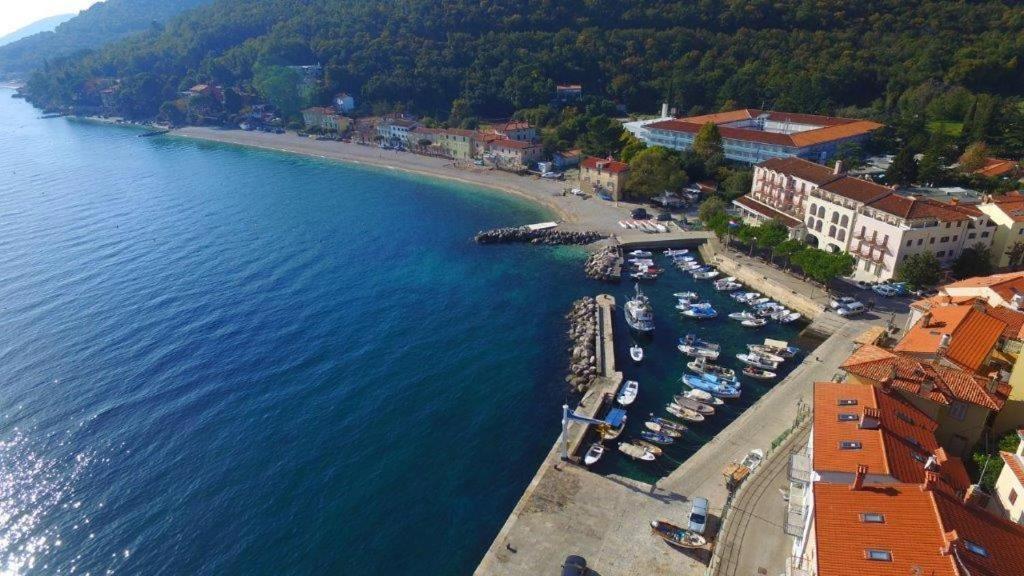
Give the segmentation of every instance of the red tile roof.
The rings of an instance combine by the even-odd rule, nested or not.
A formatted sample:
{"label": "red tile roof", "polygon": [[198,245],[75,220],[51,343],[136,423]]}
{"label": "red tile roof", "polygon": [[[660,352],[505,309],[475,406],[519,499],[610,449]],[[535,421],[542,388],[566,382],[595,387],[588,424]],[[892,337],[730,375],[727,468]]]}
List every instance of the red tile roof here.
{"label": "red tile roof", "polygon": [[997,274],[981,277],[974,277],[958,281],[947,285],[947,288],[989,288],[1001,297],[1008,302],[1018,293],[1024,294],[1024,272],[1010,272],[1012,273]]}
{"label": "red tile roof", "polygon": [[627,163],[621,162],[608,158],[601,158],[590,156],[583,160],[581,164],[581,168],[593,170],[601,170],[616,174],[630,171]]}
{"label": "red tile roof", "polygon": [[[871,121],[786,112],[766,111],[755,109],[741,109],[731,111],[656,122],[648,125],[648,129],[657,129],[689,133],[696,133],[704,124],[713,123],[719,126],[719,130],[723,138],[758,142],[796,148],[808,147],[813,145],[866,134],[883,126]],[[729,126],[726,124],[756,118],[763,115],[773,121],[813,125],[817,128],[791,134],[768,132],[751,128]]]}
{"label": "red tile roof", "polygon": [[1022,461],[1021,457],[1014,453],[1002,451],[999,452],[1005,464],[1010,470],[1020,484],[1024,485],[1024,461]]}
{"label": "red tile roof", "polygon": [[769,219],[777,220],[785,225],[789,228],[795,228],[801,225],[801,221],[791,216],[781,212],[745,195],[733,200],[733,203],[746,208]]}
{"label": "red tile roof", "polygon": [[826,183],[820,187],[828,191],[862,203],[867,204],[893,194],[892,189],[869,181],[853,177],[843,177]]}
{"label": "red tile roof", "polygon": [[539,147],[539,144],[529,142],[506,139],[502,138],[502,139],[495,140],[488,143],[488,147],[495,147],[507,149],[513,149],[522,150]]}
{"label": "red tile roof", "polygon": [[943,221],[961,221],[971,219],[967,214],[944,203],[930,199],[921,199],[890,193],[868,204],[873,208],[907,219],[916,219],[933,218]]}
{"label": "red tile roof", "polygon": [[796,157],[788,157],[784,158],[774,158],[761,162],[758,166],[810,182],[820,186],[830,181],[845,176],[835,174],[833,170],[825,166]]}
{"label": "red tile roof", "polygon": [[[1020,575],[1024,570],[1024,526],[1006,520],[978,507],[963,504],[960,500],[940,490],[930,491],[944,537],[946,549],[950,549],[952,555],[957,561],[962,576],[1001,576]],[[984,554],[972,551],[968,543],[980,546],[984,550]]]}
{"label": "red tile roof", "polygon": [[[907,401],[870,385],[830,382],[818,382],[814,384],[813,467],[816,472],[832,472],[855,473],[859,465],[869,465],[870,474],[890,476],[900,482],[923,482],[925,478],[924,464],[930,456],[935,456],[942,478],[954,492],[965,490],[970,483],[961,460],[948,458],[935,437],[936,422]],[[878,421],[878,428],[863,427],[859,420],[840,421],[840,414],[851,414],[860,417],[873,414]],[[842,449],[839,444],[844,441],[856,441],[861,443],[861,449]],[[840,400],[855,400],[857,405],[839,406]]]}
{"label": "red tile roof", "polygon": [[1011,160],[1003,159],[992,157],[987,157],[983,166],[972,173],[988,177],[997,177],[1016,172],[1019,168],[1018,164]]}
{"label": "red tile roof", "polygon": [[950,335],[950,340],[946,358],[967,369],[977,371],[998,342],[1006,327],[1006,323],[985,313],[983,305],[963,304],[933,308],[917,321],[893,349],[898,352],[906,352],[916,354],[935,354],[943,335]]}
{"label": "red tile roof", "polygon": [[906,355],[893,353],[872,345],[863,345],[839,367],[848,373],[903,393],[912,394],[939,404],[948,405],[955,399],[980,406],[990,410],[1000,410],[1008,397],[1010,387],[1006,384],[999,384],[990,392],[988,379],[968,371],[927,362],[923,362]]}

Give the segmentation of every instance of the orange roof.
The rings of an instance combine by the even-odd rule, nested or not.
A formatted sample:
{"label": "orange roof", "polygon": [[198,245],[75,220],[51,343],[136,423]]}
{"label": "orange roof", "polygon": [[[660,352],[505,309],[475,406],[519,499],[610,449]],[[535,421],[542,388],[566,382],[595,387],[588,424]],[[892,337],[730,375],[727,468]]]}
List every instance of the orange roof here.
{"label": "orange roof", "polygon": [[911,303],[909,307],[922,311],[926,311],[935,306],[940,306],[953,305],[972,302],[978,298],[978,296],[953,296],[943,293],[937,295],[917,300]]}
{"label": "orange roof", "polygon": [[766,218],[773,220],[777,220],[789,228],[794,228],[799,227],[803,222],[789,215],[779,211],[746,195],[733,199],[734,204],[744,207]]}
{"label": "orange roof", "polygon": [[593,170],[601,170],[613,173],[623,173],[629,171],[629,164],[614,160],[610,158],[601,158],[590,156],[583,160],[581,164],[582,168]]}
{"label": "orange roof", "polygon": [[894,348],[895,351],[916,354],[935,355],[943,335],[950,335],[951,339],[945,357],[956,364],[973,371],[978,370],[997,343],[1006,328],[1006,323],[987,314],[973,305],[962,305],[933,308],[919,319]]}
{"label": "orange roof", "polygon": [[1002,334],[1004,338],[1019,340],[1024,338],[1024,313],[1014,309],[1002,306],[997,306],[993,307],[986,304],[986,313],[991,316],[1004,322],[1007,325]]}
{"label": "orange roof", "polygon": [[1016,222],[1020,222],[1024,221],[1024,197],[1018,192],[1011,192],[1004,195],[990,198],[988,202],[983,202],[983,204],[992,204],[996,206],[1010,218]]}
{"label": "orange roof", "polygon": [[904,393],[915,395],[946,406],[955,399],[993,410],[1000,410],[1008,396],[1010,388],[1006,383],[997,384],[993,391],[989,390],[989,380],[968,371],[928,362],[922,362],[909,356],[893,353],[873,345],[863,345],[839,367],[847,372]]}
{"label": "orange roof", "polygon": [[[942,478],[954,490],[964,490],[970,484],[961,461],[948,458],[935,439],[936,422],[905,400],[869,385],[831,382],[818,382],[814,384],[813,467],[816,472],[832,472],[855,473],[859,465],[868,465],[871,474],[890,476],[899,482],[923,482],[925,478],[925,463],[930,456],[935,456]],[[841,442],[860,442],[860,449],[842,448]],[[878,423],[874,428],[870,423],[872,418]]]}
{"label": "orange roof", "polygon": [[991,157],[987,157],[982,167],[972,172],[976,174],[989,177],[997,177],[1014,172],[1018,169],[1017,163],[1010,160]]}
{"label": "orange roof", "polygon": [[1012,273],[997,274],[981,277],[974,277],[958,281],[947,285],[946,288],[989,288],[1003,298],[1007,302],[1011,300],[1016,293],[1024,294],[1024,272],[1010,272]]}
{"label": "orange roof", "polygon": [[820,185],[824,184],[832,180],[845,177],[834,173],[833,169],[798,157],[771,158],[759,164],[761,167]]}
{"label": "orange roof", "polygon": [[1022,461],[1021,457],[1014,453],[1002,451],[1000,451],[1000,455],[1004,461],[1005,465],[1009,468],[1020,484],[1024,485],[1024,461]]}
{"label": "orange roof", "polygon": [[[818,483],[814,484],[814,515],[818,556],[818,573],[830,576],[905,576],[909,574],[921,574],[929,576],[1007,576],[1019,574],[1024,563],[1024,527],[1005,520],[975,506],[967,505],[946,491],[929,489],[928,485],[912,484],[869,485],[854,491],[847,485]],[[868,559],[868,549],[890,553],[888,561]],[[865,522],[863,514],[879,514],[881,522]]]}

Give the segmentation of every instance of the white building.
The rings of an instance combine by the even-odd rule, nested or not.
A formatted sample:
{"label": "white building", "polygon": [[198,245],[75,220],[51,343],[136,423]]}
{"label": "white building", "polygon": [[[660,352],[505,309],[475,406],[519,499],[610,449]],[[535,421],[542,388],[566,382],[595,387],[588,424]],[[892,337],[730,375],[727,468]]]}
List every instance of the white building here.
{"label": "white building", "polygon": [[1024,427],[1017,431],[1021,441],[1015,453],[999,452],[1004,462],[1004,466],[995,484],[995,501],[1006,518],[1019,524],[1024,524]]}
{"label": "white building", "polygon": [[417,122],[409,119],[401,118],[392,118],[382,120],[377,127],[378,135],[382,142],[393,145],[400,144],[405,145],[409,145],[409,135],[412,130],[418,126]]}

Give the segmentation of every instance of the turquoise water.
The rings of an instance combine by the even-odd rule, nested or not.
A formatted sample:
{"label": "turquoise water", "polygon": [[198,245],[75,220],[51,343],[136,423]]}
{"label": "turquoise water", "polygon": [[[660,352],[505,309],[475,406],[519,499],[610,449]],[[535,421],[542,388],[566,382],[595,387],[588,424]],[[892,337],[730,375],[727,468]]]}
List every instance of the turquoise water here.
{"label": "turquoise water", "polygon": [[38,120],[36,111],[0,90],[0,463],[0,574],[470,574],[556,437],[564,391],[564,314],[573,299],[597,288],[582,281],[580,250],[476,245],[469,240],[479,228],[544,220],[548,215],[518,200],[462,186],[280,154],[171,138],[137,138],[137,131],[68,120]]}

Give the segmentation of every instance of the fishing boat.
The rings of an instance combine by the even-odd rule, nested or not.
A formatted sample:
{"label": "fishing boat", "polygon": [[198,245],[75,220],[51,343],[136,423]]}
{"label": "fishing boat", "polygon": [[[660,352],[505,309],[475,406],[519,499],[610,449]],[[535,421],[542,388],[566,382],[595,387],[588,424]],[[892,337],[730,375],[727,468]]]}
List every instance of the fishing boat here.
{"label": "fishing boat", "polygon": [[625,428],[627,418],[625,410],[618,408],[612,408],[604,419],[604,423],[598,427],[602,438],[606,440],[613,440],[617,438],[621,435]]}
{"label": "fishing boat", "polygon": [[668,445],[674,443],[674,438],[664,434],[645,430],[641,432],[641,438],[653,443],[663,445]]}
{"label": "fishing boat", "polygon": [[690,291],[686,291],[682,292],[677,292],[673,294],[674,297],[680,300],[692,301],[699,300],[699,296],[696,292]]}
{"label": "fishing boat", "polygon": [[756,298],[747,301],[747,304],[754,307],[768,303],[770,299],[766,297],[759,297],[761,298]]}
{"label": "fishing boat", "polygon": [[647,258],[630,258],[626,261],[631,264],[636,265],[650,266],[654,265],[654,260]]}
{"label": "fishing boat", "polygon": [[764,459],[764,452],[760,449],[752,449],[741,462],[740,466],[746,467],[752,474],[760,465]]}
{"label": "fishing boat", "polygon": [[653,256],[653,252],[638,249],[632,251],[627,254],[631,256],[639,258],[649,258]]}
{"label": "fishing boat", "polygon": [[747,346],[748,350],[758,355],[759,356],[776,363],[782,363],[785,359],[785,357],[777,353],[777,349],[763,345],[753,344],[748,344]]}
{"label": "fishing boat", "polygon": [[693,273],[693,277],[698,280],[715,278],[721,273],[716,270],[708,270],[706,271],[698,271]]}
{"label": "fishing boat", "polygon": [[797,312],[790,312],[790,313],[776,319],[781,323],[787,324],[798,320],[801,318],[801,314]]}
{"label": "fishing boat", "polygon": [[682,315],[699,320],[716,318],[718,314],[716,310],[710,306],[706,307],[691,306],[687,309],[682,311]]}
{"label": "fishing boat", "polygon": [[666,405],[666,411],[674,416],[690,422],[701,422],[705,420],[705,416],[694,410],[686,408],[674,402]]}
{"label": "fishing boat", "polygon": [[720,406],[724,404],[724,401],[720,398],[716,397],[705,391],[696,389],[687,391],[683,395],[684,397],[696,400],[703,403],[713,406]]}
{"label": "fishing boat", "polygon": [[759,328],[767,325],[768,321],[762,318],[757,318],[752,320],[745,320],[741,322],[742,326],[750,328]]}
{"label": "fishing boat", "polygon": [[740,321],[752,320],[757,319],[757,316],[748,311],[742,311],[740,312],[729,313],[728,317],[733,320]]}
{"label": "fishing boat", "polygon": [[663,434],[670,437],[677,438],[682,436],[682,432],[666,427],[662,426],[656,422],[652,421],[645,422],[645,427],[650,431]]}
{"label": "fishing boat", "polygon": [[710,374],[725,379],[730,380],[735,379],[735,371],[729,368],[724,367],[709,363],[703,357],[699,357],[694,360],[687,363],[687,368],[698,374]]}
{"label": "fishing boat", "polygon": [[679,263],[679,262],[686,263],[692,263],[696,261],[696,258],[692,256],[683,256],[679,257],[674,257],[672,261]]}
{"label": "fishing boat", "polygon": [[777,363],[765,357],[755,353],[750,353],[748,354],[737,354],[736,358],[748,365],[768,370],[772,370],[777,369],[778,365]]}
{"label": "fishing boat", "polygon": [[714,396],[724,398],[738,398],[741,393],[740,388],[728,385],[724,383],[710,380],[703,377],[693,376],[687,374],[682,376],[683,383],[695,389],[707,392]]}
{"label": "fishing boat", "polygon": [[663,254],[667,256],[672,257],[684,255],[689,253],[689,249],[679,249],[677,250],[669,248],[663,251]]}
{"label": "fishing boat", "polygon": [[646,461],[654,461],[657,456],[642,446],[627,442],[623,442],[618,444],[619,451],[634,459]]}
{"label": "fishing boat", "polygon": [[[747,344],[748,350],[762,354],[769,355],[774,355],[784,359],[788,359],[793,357],[801,350],[795,346],[788,346],[786,343],[767,339],[765,344]],[[773,344],[768,344],[767,342],[777,342],[777,345]]]}
{"label": "fishing boat", "polygon": [[703,536],[689,531],[668,522],[667,521],[651,521],[651,532],[672,545],[679,546],[685,548],[698,548],[706,545],[707,541]]}
{"label": "fishing boat", "polygon": [[633,329],[645,333],[653,331],[655,327],[654,322],[653,310],[648,299],[641,291],[639,284],[635,285],[635,296],[626,302],[624,309],[625,318],[628,325]]}
{"label": "fishing boat", "polygon": [[652,413],[649,417],[651,421],[659,425],[664,429],[671,429],[681,433],[688,429],[684,424],[683,424],[667,418],[657,417]]}
{"label": "fishing boat", "polygon": [[650,442],[643,440],[635,440],[635,444],[644,448],[652,454],[656,456],[661,456],[663,452],[662,448]]}
{"label": "fishing boat", "polygon": [[720,344],[705,340],[692,333],[691,334],[687,334],[682,338],[678,339],[680,344],[686,344],[713,350],[720,350]]}
{"label": "fishing boat", "polygon": [[639,363],[643,360],[644,354],[643,348],[638,345],[634,345],[630,347],[629,352],[631,358],[635,363]]}
{"label": "fishing boat", "polygon": [[593,442],[584,457],[584,464],[588,466],[595,463],[603,456],[605,448],[600,442]]}
{"label": "fishing boat", "polygon": [[728,292],[737,290],[743,287],[742,285],[736,282],[726,282],[722,283],[716,282],[714,287],[717,291],[721,291]]}
{"label": "fishing boat", "polygon": [[687,397],[683,394],[678,394],[673,397],[674,403],[680,406],[694,411],[704,416],[710,416],[715,414],[715,408],[712,406]]}
{"label": "fishing boat", "polygon": [[678,265],[679,268],[685,271],[689,272],[693,272],[701,269],[702,265],[695,261],[684,261],[682,264]]}
{"label": "fishing boat", "polygon": [[721,351],[699,347],[687,344],[678,344],[677,349],[683,354],[691,357],[700,358],[706,358],[712,360],[718,359]]}
{"label": "fishing boat", "polygon": [[628,406],[634,402],[638,393],[638,382],[630,380],[625,382],[619,392],[616,398],[616,402],[622,406]]}
{"label": "fishing boat", "polygon": [[742,372],[745,376],[756,379],[766,380],[775,378],[778,375],[774,372],[748,365],[744,368]]}

